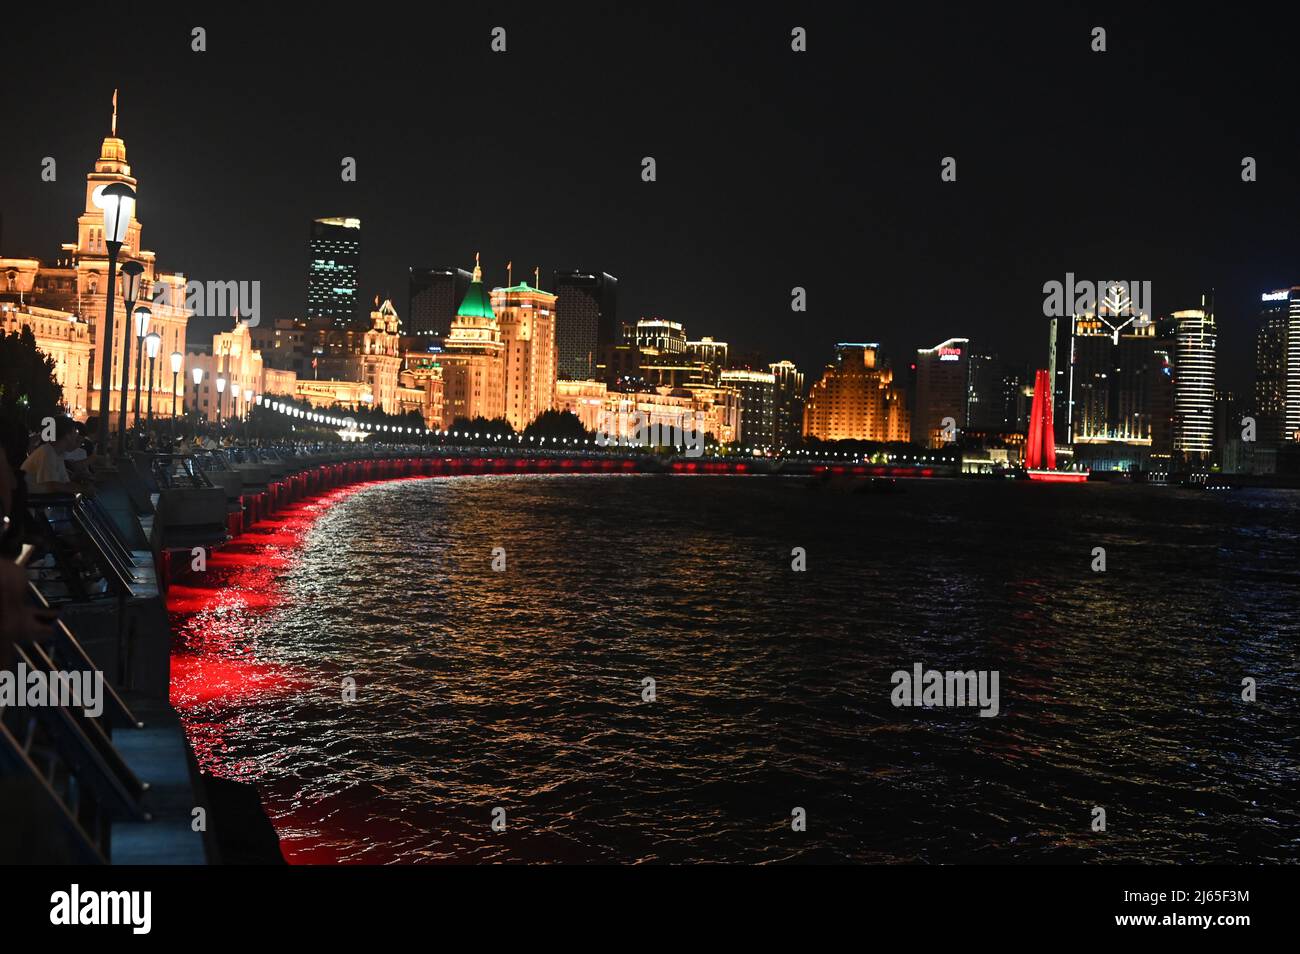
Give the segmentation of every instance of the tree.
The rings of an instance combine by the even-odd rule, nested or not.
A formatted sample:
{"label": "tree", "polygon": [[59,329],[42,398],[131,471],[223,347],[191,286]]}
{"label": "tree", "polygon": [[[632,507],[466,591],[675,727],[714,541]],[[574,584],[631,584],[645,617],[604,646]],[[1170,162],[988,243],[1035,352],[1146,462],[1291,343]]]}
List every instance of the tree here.
{"label": "tree", "polygon": [[581,421],[573,412],[551,409],[543,412],[524,429],[524,437],[544,437],[550,440],[570,439],[576,441],[588,439],[592,436],[583,426]]}
{"label": "tree", "polygon": [[472,435],[476,434],[480,435],[478,441],[489,440],[497,436],[509,438],[515,434],[513,428],[505,418],[486,419],[480,415],[472,419],[460,417],[454,419],[449,429],[454,433],[459,432],[459,438],[453,438],[454,441],[464,442],[468,434],[470,442],[474,440]]}
{"label": "tree", "polygon": [[39,350],[31,326],[24,325],[20,331],[0,336],[0,411],[16,415],[30,428],[41,419],[63,413],[63,389],[55,377],[55,364],[52,358]]}

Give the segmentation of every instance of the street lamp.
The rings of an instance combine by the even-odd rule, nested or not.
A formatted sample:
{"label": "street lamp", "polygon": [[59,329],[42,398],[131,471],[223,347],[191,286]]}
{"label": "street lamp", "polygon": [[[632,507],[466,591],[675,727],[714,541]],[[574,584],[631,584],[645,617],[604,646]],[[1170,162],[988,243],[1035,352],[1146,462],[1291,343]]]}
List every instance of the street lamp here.
{"label": "street lamp", "polygon": [[[119,455],[124,445],[126,430],[126,398],[129,387],[130,351],[131,328],[132,322],[128,320],[124,324],[121,398],[119,412]],[[137,261],[127,261],[120,270],[122,277],[122,292],[126,314],[131,315],[139,292],[140,278],[144,267]],[[108,338],[109,348],[113,342]]]}
{"label": "street lamp", "polygon": [[222,418],[222,410],[223,396],[226,384],[226,378],[219,376],[216,381],[217,392],[218,396],[217,401],[217,419],[218,431],[220,431]]}
{"label": "street lamp", "polygon": [[195,366],[192,370],[192,377],[194,385],[194,395],[193,410],[195,414],[195,426],[196,438],[198,433],[200,419],[199,398],[199,387],[204,375],[204,371],[202,367]]}
{"label": "street lamp", "polygon": [[149,363],[150,388],[148,389],[146,435],[147,440],[152,431],[152,397],[154,389],[156,361],[161,347],[162,337],[155,332],[151,332],[146,339],[146,346]]}
{"label": "street lamp", "polygon": [[170,362],[173,375],[173,383],[172,387],[173,403],[171,421],[171,440],[174,445],[176,432],[177,402],[178,377],[183,365],[184,356],[180,351],[173,351],[170,356]]}
{"label": "street lamp", "polygon": [[101,452],[107,453],[108,441],[109,399],[111,391],[112,349],[117,257],[134,213],[136,196],[135,189],[116,181],[94,191],[92,201],[103,211],[104,243],[108,250],[108,268],[105,310],[105,345],[102,363],[98,433],[98,445]]}
{"label": "street lamp", "polygon": [[[151,311],[147,306],[141,305],[134,309],[133,315],[135,332],[138,341],[137,354],[137,368],[134,407],[134,425],[138,429],[140,417],[140,396],[143,373],[143,363],[145,338],[148,333]],[[122,421],[125,422],[125,409],[122,413]]]}

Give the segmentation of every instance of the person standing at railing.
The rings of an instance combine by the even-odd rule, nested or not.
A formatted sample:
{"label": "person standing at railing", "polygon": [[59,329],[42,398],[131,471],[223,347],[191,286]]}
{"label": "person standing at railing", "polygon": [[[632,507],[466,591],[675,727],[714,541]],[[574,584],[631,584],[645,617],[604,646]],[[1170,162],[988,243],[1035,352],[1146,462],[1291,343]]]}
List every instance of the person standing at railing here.
{"label": "person standing at railing", "polygon": [[64,455],[75,450],[79,444],[80,436],[72,419],[67,417],[54,418],[54,440],[43,443],[33,451],[22,464],[29,490],[34,493],[90,493],[90,487],[73,481],[69,474]]}

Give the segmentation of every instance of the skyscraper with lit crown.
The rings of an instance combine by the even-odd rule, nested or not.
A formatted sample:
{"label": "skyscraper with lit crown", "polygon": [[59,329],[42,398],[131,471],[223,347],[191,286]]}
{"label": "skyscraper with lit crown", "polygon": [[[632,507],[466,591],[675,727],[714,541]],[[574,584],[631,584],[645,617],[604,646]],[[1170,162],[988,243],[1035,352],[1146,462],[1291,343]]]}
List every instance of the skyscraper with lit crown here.
{"label": "skyscraper with lit crown", "polygon": [[1214,449],[1214,421],[1217,355],[1217,330],[1213,313],[1202,308],[1175,312],[1171,316],[1177,323],[1174,368],[1174,450],[1193,455],[1209,455]]}
{"label": "skyscraper with lit crown", "polygon": [[361,219],[349,217],[316,218],[312,223],[309,244],[310,254],[306,310],[308,318],[327,318],[335,328],[344,329],[358,324]]}

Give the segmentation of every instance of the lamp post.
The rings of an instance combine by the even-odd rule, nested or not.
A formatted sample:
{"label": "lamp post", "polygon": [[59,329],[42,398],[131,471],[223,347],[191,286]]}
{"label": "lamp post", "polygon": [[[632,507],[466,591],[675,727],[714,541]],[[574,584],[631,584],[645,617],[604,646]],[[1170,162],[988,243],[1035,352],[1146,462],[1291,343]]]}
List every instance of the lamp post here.
{"label": "lamp post", "polygon": [[[151,311],[147,306],[141,305],[134,309],[133,315],[135,332],[137,339],[137,367],[133,417],[135,428],[139,430],[140,416],[140,397],[143,372],[143,365],[145,338],[148,333]],[[121,419],[124,427],[125,417],[125,409],[123,408]]]}
{"label": "lamp post", "polygon": [[155,332],[151,332],[146,339],[146,347],[149,360],[149,385],[147,403],[146,439],[148,439],[152,431],[152,397],[155,386],[155,374],[156,362],[161,346],[162,337]]}
{"label": "lamp post", "polygon": [[112,376],[112,351],[117,257],[134,214],[136,195],[135,190],[123,183],[111,183],[95,191],[91,199],[103,211],[104,242],[108,252],[108,270],[106,290],[104,336],[101,346],[103,351],[100,390],[100,401],[97,442],[100,452],[108,453],[111,384]]}
{"label": "lamp post", "polygon": [[119,455],[124,447],[126,428],[126,397],[129,389],[130,353],[130,343],[135,304],[138,299],[140,279],[144,267],[137,261],[128,261],[121,268],[125,313],[133,318],[124,322],[121,400],[119,411]]}
{"label": "lamp post", "polygon": [[195,366],[192,370],[192,377],[194,385],[194,394],[193,409],[195,416],[195,436],[198,437],[200,419],[199,396],[199,387],[204,375],[204,371],[202,367]]}
{"label": "lamp post", "polygon": [[252,389],[245,388],[243,392],[244,402],[243,409],[244,429],[244,433],[246,440],[249,434],[249,426],[251,422],[251,406],[253,395]]}
{"label": "lamp post", "polygon": [[217,417],[218,437],[220,433],[222,418],[222,410],[223,396],[226,384],[226,379],[220,375],[216,380],[217,394]]}
{"label": "lamp post", "polygon": [[178,377],[183,365],[183,354],[177,350],[170,354],[170,362],[173,375],[172,396],[173,396],[171,422],[171,442],[174,446],[176,433],[177,401]]}

